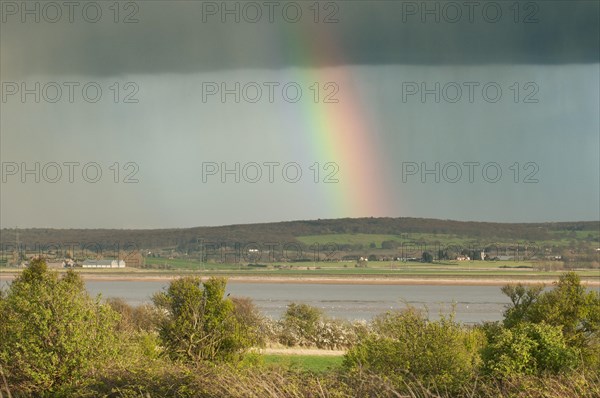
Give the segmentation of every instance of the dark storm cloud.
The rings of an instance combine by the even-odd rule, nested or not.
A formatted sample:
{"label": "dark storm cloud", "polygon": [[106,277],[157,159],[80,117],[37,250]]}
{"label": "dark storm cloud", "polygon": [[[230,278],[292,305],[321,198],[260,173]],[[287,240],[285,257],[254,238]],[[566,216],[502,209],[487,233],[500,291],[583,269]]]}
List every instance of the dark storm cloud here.
{"label": "dark storm cloud", "polygon": [[[431,7],[439,6],[440,23],[434,21],[435,16],[429,15],[426,23],[421,22],[420,8],[423,2],[361,1],[336,2],[338,9],[333,16],[340,22],[328,24],[314,24],[309,2],[295,2],[303,8],[303,16],[298,23],[287,23],[280,12],[275,12],[275,23],[269,23],[265,12],[258,23],[245,22],[242,14],[240,23],[235,23],[230,15],[227,23],[221,23],[220,16],[204,15],[202,2],[139,1],[139,10],[135,16],[140,22],[131,24],[114,23],[108,5],[113,2],[101,2],[104,12],[103,19],[95,24],[84,22],[77,13],[73,24],[63,19],[55,23],[19,22],[19,15],[3,15],[1,35],[2,78],[35,74],[78,75],[108,75],[138,73],[187,73],[238,68],[279,68],[291,66],[328,66],[342,64],[368,65],[403,64],[461,65],[476,64],[540,64],[591,63],[599,61],[599,21],[600,3],[596,1],[544,1],[519,3],[518,24],[514,20],[513,1],[497,1],[503,14],[495,23],[486,19],[481,12],[486,2],[478,2],[471,22],[462,1],[453,3],[460,6],[462,15],[456,23],[449,22],[454,16],[452,8],[443,13],[444,2],[425,2]],[[323,19],[334,9],[322,9],[319,18]],[[319,55],[317,49],[324,48],[321,42],[329,43],[329,49]],[[532,23],[522,23],[531,16]],[[494,9],[487,14],[493,19]],[[219,9],[224,3],[215,2]],[[23,2],[15,2],[19,8]]]}

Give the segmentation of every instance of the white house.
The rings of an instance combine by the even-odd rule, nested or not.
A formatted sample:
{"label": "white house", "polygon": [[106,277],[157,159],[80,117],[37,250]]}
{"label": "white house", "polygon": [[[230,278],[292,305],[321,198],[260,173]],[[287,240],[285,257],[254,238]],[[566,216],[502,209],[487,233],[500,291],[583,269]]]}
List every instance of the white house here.
{"label": "white house", "polygon": [[82,268],[125,268],[125,260],[85,260],[82,264]]}

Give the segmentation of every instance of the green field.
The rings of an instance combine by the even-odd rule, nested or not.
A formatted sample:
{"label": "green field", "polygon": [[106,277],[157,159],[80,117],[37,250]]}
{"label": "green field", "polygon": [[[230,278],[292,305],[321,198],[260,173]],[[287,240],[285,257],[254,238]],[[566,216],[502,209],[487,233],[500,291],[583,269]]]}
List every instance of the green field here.
{"label": "green field", "polygon": [[309,245],[316,244],[323,245],[331,243],[339,245],[347,244],[354,245],[359,244],[368,247],[371,243],[375,243],[376,248],[381,248],[382,241],[392,241],[400,243],[415,242],[425,242],[428,244],[460,245],[465,247],[469,242],[473,242],[473,239],[466,238],[462,238],[456,235],[448,234],[436,234],[414,233],[398,235],[386,234],[364,234],[359,233],[355,234],[330,234],[302,236],[296,238],[304,244]]}
{"label": "green field", "polygon": [[[282,262],[264,263],[265,267],[258,268],[241,264],[231,264],[203,263],[199,261],[190,260],[155,258],[148,258],[146,263],[168,266],[171,270],[140,270],[135,272],[151,273],[169,271],[192,271],[202,273],[230,275],[275,276],[378,276],[415,277],[419,276],[430,277],[526,277],[553,278],[565,271],[559,268],[559,263],[554,264],[556,269],[545,271],[540,269],[538,263],[527,261],[447,261],[431,263],[392,261],[372,261],[365,267],[356,267],[355,261],[307,262],[281,263]],[[600,270],[588,269],[582,269],[577,272],[583,277],[596,278],[600,279]]]}
{"label": "green field", "polygon": [[381,243],[385,241],[391,241],[399,243],[421,243],[433,247],[438,245],[445,246],[457,246],[467,249],[472,246],[479,247],[486,245],[508,246],[517,244],[541,247],[565,247],[570,245],[574,241],[594,246],[600,239],[600,232],[596,231],[572,231],[570,236],[562,231],[555,231],[554,238],[541,241],[528,241],[521,239],[500,239],[496,240],[484,239],[478,239],[472,236],[463,236],[455,234],[409,233],[399,235],[389,234],[365,234],[361,233],[351,234],[330,234],[299,236],[295,238],[302,243],[308,245],[312,245],[316,244],[323,245],[332,243],[339,245],[349,244],[352,245],[362,245],[367,249],[373,242],[379,250],[381,247]]}
{"label": "green field", "polygon": [[273,354],[265,354],[262,355],[265,365],[270,366],[283,367],[315,372],[321,372],[340,367],[343,360],[343,356],[301,355]]}
{"label": "green field", "polygon": [[[139,269],[135,268],[113,269],[75,269],[80,273],[87,275],[131,278],[158,277],[170,277],[190,275],[201,276],[250,277],[328,278],[345,279],[359,278],[367,280],[371,278],[388,279],[400,278],[405,279],[450,279],[465,280],[502,279],[518,281],[531,280],[555,280],[566,271],[562,269],[544,270],[539,269],[537,264],[531,262],[499,261],[449,261],[430,264],[415,262],[385,262],[381,261],[369,262],[368,267],[355,267],[355,262],[318,262],[296,263],[274,263],[262,268],[255,268],[240,264],[218,264],[187,260],[151,258],[158,263],[170,266],[170,269]],[[576,269],[575,271],[586,281],[600,282],[600,269]],[[21,269],[0,267],[0,274],[20,272]],[[60,272],[66,272],[63,268]],[[281,266],[286,268],[275,268]]]}
{"label": "green field", "polygon": [[535,269],[537,263],[529,261],[460,261],[450,260],[431,263],[392,261],[371,261],[364,267],[356,267],[356,261],[317,261],[295,262],[264,262],[261,267],[249,266],[243,263],[205,263],[192,259],[170,259],[158,258],[146,258],[146,265],[166,266],[175,269],[181,269],[215,271],[230,271],[255,272],[263,273],[267,271],[275,271],[282,272],[304,270],[321,271],[342,270],[350,272],[367,273],[378,270],[389,271],[414,271],[437,270],[459,271],[486,270],[484,271],[517,269],[521,270]]}

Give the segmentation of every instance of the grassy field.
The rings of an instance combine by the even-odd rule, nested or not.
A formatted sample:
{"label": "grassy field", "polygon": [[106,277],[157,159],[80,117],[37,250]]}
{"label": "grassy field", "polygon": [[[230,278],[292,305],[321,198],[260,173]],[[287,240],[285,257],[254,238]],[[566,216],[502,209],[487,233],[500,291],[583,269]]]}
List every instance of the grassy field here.
{"label": "grassy field", "polygon": [[537,263],[529,261],[458,261],[452,260],[430,263],[395,261],[373,261],[366,263],[366,267],[356,267],[356,261],[318,261],[296,262],[263,262],[264,267],[248,266],[242,263],[203,263],[198,260],[188,259],[180,259],[154,258],[150,257],[145,259],[147,265],[171,267],[172,269],[211,270],[263,271],[276,269],[281,271],[309,269],[314,270],[353,269],[359,272],[368,272],[374,270],[473,270],[535,269]]}
{"label": "grassy field", "polygon": [[[240,264],[226,264],[206,263],[190,260],[155,258],[147,258],[147,264],[151,264],[167,266],[173,271],[181,271],[185,270],[215,274],[290,276],[296,275],[315,276],[367,276],[371,275],[386,276],[407,276],[452,277],[497,277],[501,276],[553,278],[565,271],[558,268],[560,263],[553,264],[557,269],[546,271],[539,269],[539,264],[528,261],[446,261],[429,264],[416,262],[388,261],[379,261],[369,262],[366,267],[356,267],[356,262],[352,261],[278,263],[266,263],[264,267],[259,268]],[[600,281],[600,270],[584,269],[577,272],[583,277],[597,277]]]}
{"label": "grassy field", "polygon": [[[565,269],[541,270],[537,263],[521,261],[448,261],[429,264],[416,262],[385,261],[369,262],[367,267],[355,267],[356,263],[351,261],[343,262],[268,263],[266,267],[257,268],[239,264],[226,264],[204,263],[192,260],[149,258],[152,264],[158,264],[166,268],[141,269],[135,268],[113,269],[76,269],[81,273],[91,277],[100,276],[129,278],[162,277],[171,277],[187,275],[237,277],[327,278],[348,279],[354,278],[365,279],[373,278],[394,280],[394,278],[411,279],[428,279],[486,280],[557,280]],[[577,269],[576,271],[584,281],[594,281],[600,284],[600,269]],[[0,274],[20,272],[20,268],[0,267]]]}
{"label": "grassy field", "polygon": [[316,244],[323,245],[330,243],[341,245],[345,244],[356,245],[362,245],[367,249],[373,242],[376,248],[380,249],[382,241],[391,241],[399,243],[410,243],[414,244],[418,242],[423,243],[433,248],[438,245],[445,246],[456,246],[467,249],[472,246],[479,247],[483,245],[495,245],[501,247],[513,245],[528,245],[532,247],[566,247],[576,240],[592,247],[600,240],[600,231],[573,231],[571,236],[565,235],[564,231],[556,231],[554,238],[541,241],[533,242],[525,241],[521,239],[503,239],[492,241],[488,239],[478,239],[472,236],[463,236],[455,234],[409,233],[399,235],[389,234],[329,234],[300,236],[295,239],[307,245],[312,245]]}
{"label": "grassy field", "polygon": [[270,366],[292,368],[315,372],[321,372],[340,367],[343,360],[343,356],[331,356],[309,355],[298,355],[276,354],[265,354],[262,355],[265,365]]}
{"label": "grassy field", "polygon": [[302,236],[296,238],[304,244],[309,245],[316,244],[323,245],[331,243],[340,245],[347,244],[353,245],[360,244],[368,248],[371,243],[376,244],[376,248],[381,248],[382,241],[392,241],[400,243],[423,241],[429,244],[435,244],[439,243],[447,245],[457,245],[466,246],[469,242],[473,242],[473,239],[464,238],[451,234],[433,234],[415,233],[398,235],[386,234],[330,234]]}

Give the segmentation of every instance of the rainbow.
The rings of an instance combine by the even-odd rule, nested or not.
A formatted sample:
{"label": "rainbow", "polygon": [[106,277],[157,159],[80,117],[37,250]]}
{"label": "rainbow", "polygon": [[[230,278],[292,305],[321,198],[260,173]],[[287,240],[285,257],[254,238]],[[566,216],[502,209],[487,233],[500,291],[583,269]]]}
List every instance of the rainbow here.
{"label": "rainbow", "polygon": [[[315,68],[301,67],[290,69],[288,80],[296,82],[305,90],[302,100],[303,108],[295,107],[292,115],[282,112],[288,124],[292,121],[295,148],[310,162],[319,161],[321,166],[321,180],[334,169],[324,170],[323,165],[328,162],[334,162],[340,167],[336,175],[339,182],[331,184],[320,184],[320,196],[317,201],[320,206],[327,205],[327,213],[336,218],[351,217],[392,216],[395,212],[393,204],[394,198],[391,187],[391,171],[385,167],[385,151],[378,139],[374,122],[376,116],[372,113],[373,105],[362,103],[352,71],[342,61],[340,49],[333,40],[332,35],[319,24],[311,24],[312,30],[308,31],[284,24],[278,50],[288,52],[291,46],[299,60],[305,60],[304,64],[313,65],[315,61],[332,60],[328,64],[340,66]],[[334,82],[339,89],[332,98],[336,98],[338,103],[323,103],[325,96],[333,93],[334,87],[323,87],[328,82]],[[315,91],[305,89],[319,82],[319,102],[315,102]]]}

